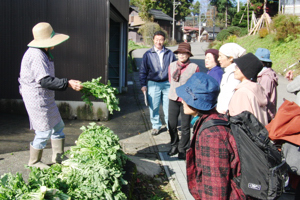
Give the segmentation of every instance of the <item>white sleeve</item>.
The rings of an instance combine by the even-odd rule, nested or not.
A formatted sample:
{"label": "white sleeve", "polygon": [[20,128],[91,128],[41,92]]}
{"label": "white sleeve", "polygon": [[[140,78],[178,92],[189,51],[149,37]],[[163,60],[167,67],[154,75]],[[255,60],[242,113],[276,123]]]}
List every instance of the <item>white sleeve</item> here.
{"label": "white sleeve", "polygon": [[[221,113],[227,112],[229,103],[234,93],[236,87],[240,82],[240,81],[234,78],[234,72],[231,72],[228,77],[223,77],[222,80],[220,89],[220,93],[218,97],[217,107],[217,111]],[[226,80],[223,80],[223,78],[226,78]]]}

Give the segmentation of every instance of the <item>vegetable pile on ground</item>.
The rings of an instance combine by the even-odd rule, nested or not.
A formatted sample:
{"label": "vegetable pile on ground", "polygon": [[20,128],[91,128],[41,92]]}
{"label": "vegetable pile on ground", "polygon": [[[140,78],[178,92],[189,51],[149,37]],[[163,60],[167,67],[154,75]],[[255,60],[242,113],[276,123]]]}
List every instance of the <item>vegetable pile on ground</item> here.
{"label": "vegetable pile on ground", "polygon": [[83,132],[79,137],[77,143],[67,153],[71,157],[60,164],[53,165],[48,169],[42,169],[30,167],[31,171],[27,184],[23,179],[21,174],[12,175],[10,173],[2,175],[0,181],[0,199],[53,199],[57,200],[80,199],[126,199],[126,195],[121,191],[122,185],[127,183],[123,178],[123,167],[126,163],[127,157],[121,149],[118,136],[113,133],[109,128],[102,126],[97,126],[96,123],[90,123],[90,126],[82,127]]}
{"label": "vegetable pile on ground", "polygon": [[83,89],[81,91],[83,94],[82,98],[84,102],[90,106],[92,106],[93,105],[89,97],[94,95],[95,99],[102,99],[106,104],[108,109],[111,115],[113,112],[113,110],[120,111],[120,109],[118,105],[119,103],[119,99],[117,99],[115,95],[118,94],[118,90],[115,88],[111,87],[111,84],[109,80],[108,81],[107,85],[104,84],[100,82],[100,81],[102,77],[98,77],[100,78],[93,79],[90,81],[85,82],[81,83],[83,85]]}

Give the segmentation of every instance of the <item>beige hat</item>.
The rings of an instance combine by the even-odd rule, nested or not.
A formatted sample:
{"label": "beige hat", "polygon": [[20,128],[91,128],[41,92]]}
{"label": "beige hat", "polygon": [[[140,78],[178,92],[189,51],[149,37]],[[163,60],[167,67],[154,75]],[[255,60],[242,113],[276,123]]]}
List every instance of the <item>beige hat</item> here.
{"label": "beige hat", "polygon": [[57,45],[69,39],[69,36],[64,34],[56,33],[54,31],[50,24],[45,22],[40,22],[33,27],[32,31],[34,39],[28,45],[29,47],[46,48],[52,47]]}
{"label": "beige hat", "polygon": [[227,43],[223,45],[222,45],[219,50],[219,52],[220,52],[226,56],[231,57],[235,59],[240,57],[246,54],[246,49],[245,49],[239,45],[235,43]]}

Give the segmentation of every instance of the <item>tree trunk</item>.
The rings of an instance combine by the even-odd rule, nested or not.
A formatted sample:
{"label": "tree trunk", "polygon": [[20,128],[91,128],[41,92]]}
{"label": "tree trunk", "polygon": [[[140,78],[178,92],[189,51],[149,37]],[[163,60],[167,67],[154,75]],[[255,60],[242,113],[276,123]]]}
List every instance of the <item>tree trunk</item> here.
{"label": "tree trunk", "polygon": [[227,27],[227,22],[228,24],[227,20],[227,16],[228,12],[227,14],[228,5],[226,5],[225,18],[225,27]]}

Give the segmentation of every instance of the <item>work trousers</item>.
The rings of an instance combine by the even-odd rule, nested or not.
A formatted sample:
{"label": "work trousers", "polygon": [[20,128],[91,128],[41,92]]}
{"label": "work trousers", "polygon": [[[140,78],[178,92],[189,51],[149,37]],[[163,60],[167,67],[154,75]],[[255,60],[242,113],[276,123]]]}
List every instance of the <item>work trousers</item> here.
{"label": "work trousers", "polygon": [[65,138],[65,134],[63,132],[64,127],[64,123],[62,119],[60,122],[51,129],[46,131],[35,131],[35,136],[33,142],[31,143],[34,148],[37,149],[44,149],[46,146],[47,142],[50,138],[53,139],[61,139]]}
{"label": "work trousers", "polygon": [[160,104],[162,103],[163,110],[164,114],[165,123],[169,122],[168,121],[168,102],[169,104],[168,97],[170,86],[170,85],[169,81],[161,82],[157,82],[148,80],[148,88],[147,93],[148,91],[148,100],[150,115],[150,120],[152,124],[152,128],[155,129],[159,130],[161,128],[162,124],[161,120],[160,119],[159,112]]}
{"label": "work trousers", "polygon": [[[188,115],[184,114],[183,105],[181,102],[177,101],[169,100],[169,115],[168,113],[169,118],[168,122],[169,132],[171,139],[171,146],[174,147],[178,147],[179,152],[184,152],[189,148],[190,144],[190,129],[191,115]],[[181,121],[181,138],[179,141],[178,128],[177,130],[178,123],[178,119],[180,113]]]}

